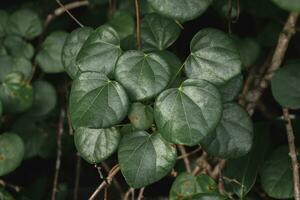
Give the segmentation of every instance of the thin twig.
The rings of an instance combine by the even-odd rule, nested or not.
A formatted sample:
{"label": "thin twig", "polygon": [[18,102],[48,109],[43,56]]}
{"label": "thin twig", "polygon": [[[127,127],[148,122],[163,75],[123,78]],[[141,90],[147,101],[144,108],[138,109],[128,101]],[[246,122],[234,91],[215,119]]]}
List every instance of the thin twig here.
{"label": "thin twig", "polygon": [[143,193],[144,194],[145,187],[144,187],[142,188],[141,188],[138,195],[137,200],[142,200],[144,197]]}
{"label": "thin twig", "polygon": [[186,157],[188,157],[196,153],[197,153],[203,149],[200,147],[198,147],[198,148],[190,152],[183,155],[178,156],[177,159],[177,160],[184,159]]}
{"label": "thin twig", "polygon": [[[191,173],[192,169],[191,171],[191,167],[190,162],[187,156],[183,156],[183,160],[185,165],[185,167],[188,173]],[[187,154],[184,146],[182,145],[178,145],[178,148],[181,153],[181,155],[185,155]]]}
{"label": "thin twig", "polygon": [[8,183],[4,182],[6,181],[0,180],[0,185],[1,187],[5,187],[10,188],[17,192],[20,192],[21,191],[21,187],[19,186]]}
{"label": "thin twig", "polygon": [[104,189],[104,198],[102,199],[107,200],[108,200],[108,188],[106,186]]}
{"label": "thin twig", "polygon": [[135,0],[135,5],[136,21],[136,37],[138,49],[141,49],[141,39],[140,24],[141,26],[140,17],[140,0]]}
{"label": "thin twig", "polygon": [[120,171],[120,167],[117,165],[115,165],[110,171],[105,181],[102,182],[94,192],[89,199],[90,200],[94,200],[99,193],[103,189],[108,185],[110,185],[114,176]]}
{"label": "thin twig", "polygon": [[[124,193],[121,186],[118,181],[114,178],[112,179],[112,183],[113,183],[115,187],[120,193],[121,198],[123,198],[124,194]],[[108,164],[106,162],[102,161],[101,164],[104,169],[109,173],[110,170]]]}
{"label": "thin twig", "polygon": [[60,0],[56,0],[56,1],[64,10],[80,27],[85,27],[79,22],[80,21],[76,19],[66,7],[62,4]]}
{"label": "thin twig", "polygon": [[211,177],[215,179],[220,176],[220,174],[224,168],[226,164],[226,160],[222,159],[220,159],[218,163],[213,170],[211,174]]}
{"label": "thin twig", "polygon": [[289,116],[289,111],[287,108],[283,108],[283,117],[284,117],[287,134],[289,150],[289,155],[291,158],[293,172],[293,176],[294,194],[294,199],[296,200],[300,200],[300,189],[299,170],[299,164],[297,158],[297,152],[296,152],[294,132],[292,126],[291,120]]}
{"label": "thin twig", "polygon": [[61,111],[60,109],[60,114],[59,118],[57,136],[57,151],[55,168],[55,172],[54,176],[52,193],[51,200],[55,200],[56,199],[56,195],[58,182],[59,173],[61,164],[62,148],[62,136],[64,131],[64,127],[65,111],[64,107],[62,105]]}
{"label": "thin twig", "polygon": [[80,180],[81,168],[81,158],[78,152],[76,155],[77,160],[76,163],[76,170],[75,181],[74,188],[73,199],[76,200],[78,199],[78,192]]}
{"label": "thin twig", "polygon": [[133,188],[129,188],[125,194],[123,200],[129,200],[129,197],[133,197],[134,199],[134,189]]}

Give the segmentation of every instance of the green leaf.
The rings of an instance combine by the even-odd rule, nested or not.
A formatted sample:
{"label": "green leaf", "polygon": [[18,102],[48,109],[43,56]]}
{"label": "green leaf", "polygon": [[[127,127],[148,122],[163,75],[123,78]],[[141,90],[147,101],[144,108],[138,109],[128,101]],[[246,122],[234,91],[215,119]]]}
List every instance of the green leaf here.
{"label": "green leaf", "polygon": [[251,119],[245,110],[241,106],[236,103],[227,103],[223,106],[224,108],[222,118],[215,131],[214,131],[209,134],[202,140],[201,144],[207,153],[216,157],[227,158],[234,158],[242,156],[246,154],[250,151],[252,145],[253,133],[253,127]]}
{"label": "green leaf", "polygon": [[131,50],[124,53],[119,59],[117,63],[115,74],[116,80],[120,82],[125,88],[129,95],[132,100],[143,100],[151,98],[155,96],[161,92],[167,85],[170,79],[170,72],[169,67],[167,62],[161,58],[158,54],[154,53],[145,54],[140,51]]}
{"label": "green leaf", "polygon": [[225,200],[229,199],[225,197],[218,194],[198,194],[196,195],[195,195],[190,198],[186,199],[187,200]]}
{"label": "green leaf", "polygon": [[80,154],[85,160],[91,164],[99,163],[100,162],[106,159],[113,154],[116,150],[118,146],[120,139],[120,135],[119,131],[115,128],[101,129],[92,129],[83,127],[79,127],[75,132],[74,141],[75,139],[75,145],[77,149]]}
{"label": "green leaf", "polygon": [[269,144],[270,139],[269,136],[269,132],[266,127],[261,125],[257,125],[254,129],[254,133],[253,146],[250,152],[246,155],[240,158],[228,160],[226,164],[226,167],[222,175],[228,179],[224,179],[225,185],[225,190],[228,192],[232,192],[238,195],[242,199],[246,196],[253,186],[256,180],[257,175],[260,168],[264,161]]}
{"label": "green leaf", "polygon": [[92,128],[106,128],[115,125],[119,123],[126,117],[129,105],[128,98],[124,89],[118,82],[109,80],[106,76],[100,73],[94,72],[84,72],[77,77],[74,81],[72,87],[70,97],[69,107],[71,120],[73,125],[75,129],[81,126]]}
{"label": "green leaf", "polygon": [[10,34],[18,35],[27,39],[32,39],[41,34],[42,30],[42,24],[41,20],[38,15],[34,11],[27,9],[19,9],[10,15],[7,24],[7,32]]}
{"label": "green leaf", "polygon": [[138,130],[146,130],[150,128],[153,122],[153,109],[151,106],[145,105],[141,103],[137,102],[132,104],[130,109],[129,112],[128,117],[132,125]]}
{"label": "green leaf", "polygon": [[186,62],[185,69],[186,74],[189,78],[193,78],[204,79],[212,83],[219,85],[226,83],[227,81],[241,73],[241,65],[242,65],[239,53],[232,38],[223,32],[219,30],[211,28],[206,28],[198,32],[193,38],[191,42],[190,47],[191,53]]}
{"label": "green leaf", "polygon": [[8,17],[8,13],[4,10],[0,10],[0,38],[4,37],[6,34],[6,29]]}
{"label": "green leaf", "polygon": [[123,39],[130,35],[134,33],[135,27],[135,22],[133,17],[129,12],[121,11],[116,11],[113,15],[112,19],[111,20],[107,22],[107,24],[114,28],[117,32],[121,40],[122,39]]}
{"label": "green leaf", "polygon": [[3,41],[0,40],[0,56],[7,55],[8,54],[7,51],[4,46]]}
{"label": "green leaf", "polygon": [[229,102],[234,100],[238,95],[242,88],[244,79],[242,74],[240,74],[235,77],[234,77],[228,81],[228,82],[224,84],[219,86],[218,88],[220,92],[222,97],[222,101],[225,102]]}
{"label": "green leaf", "polygon": [[165,1],[157,0],[148,0],[148,1],[154,10],[160,14],[164,16],[176,19],[182,21],[186,21],[191,20],[196,18],[206,11],[206,10],[212,2],[212,0],[200,0],[202,1],[196,0],[163,0]]}
{"label": "green leaf", "polygon": [[15,198],[8,192],[3,188],[0,188],[0,200],[15,200]]}
{"label": "green leaf", "polygon": [[32,72],[32,66],[30,62],[27,59],[20,57],[15,58],[8,56],[3,55],[5,56],[0,56],[0,82],[3,82],[7,76],[8,75],[11,73],[20,73],[26,79],[27,79],[31,76]]}
{"label": "green leaf", "polygon": [[24,58],[29,60],[33,57],[34,53],[34,49],[32,45],[21,38],[22,37],[12,35],[11,36],[7,36],[4,40],[3,43],[7,50],[10,55],[14,57],[24,57]]}
{"label": "green leaf", "polygon": [[202,139],[216,128],[221,118],[222,112],[222,108],[221,97],[216,87],[204,80],[189,79],[184,81],[180,87],[166,90],[160,94],[156,100],[154,110],[155,121],[159,131],[166,140],[173,143],[191,146],[198,144]]}
{"label": "green leaf", "polygon": [[26,112],[26,115],[33,116],[44,116],[48,114],[55,108],[57,101],[57,97],[55,88],[49,83],[45,81],[39,80],[41,81],[35,81],[33,84],[33,89],[34,93],[33,100],[33,104],[31,108]]}
{"label": "green leaf", "polygon": [[42,44],[41,49],[38,53],[36,57],[36,61],[37,63],[45,73],[57,73],[65,71],[61,59],[62,49],[65,41],[68,35],[66,32],[62,31],[55,31],[48,35],[45,40]]}
{"label": "green leaf", "polygon": [[21,138],[15,134],[11,133],[4,133],[0,135],[0,176],[6,175],[7,174],[15,170],[21,163],[23,159],[24,153],[24,146],[23,142]]}
{"label": "green leaf", "polygon": [[143,49],[148,51],[155,50],[163,50],[167,48],[173,44],[177,39],[178,38],[181,31],[178,25],[172,20],[154,13],[152,13],[147,15],[142,19],[141,24],[141,33],[142,45]]}
{"label": "green leaf", "polygon": [[[229,4],[227,0],[214,0],[212,4],[213,9],[222,17],[227,19],[229,10]],[[234,6],[230,7],[231,11],[231,19],[238,18],[242,8],[243,3],[242,1],[239,5],[239,8],[238,6]],[[238,10],[239,9],[241,10]]]}
{"label": "green leaf", "polygon": [[131,187],[136,188],[140,188],[146,186],[155,182],[161,179],[169,173],[175,164],[177,155],[175,147],[168,143],[164,141],[158,133],[149,134],[144,131],[139,131],[124,135],[121,140],[118,152],[118,160],[120,165],[121,171],[124,176],[126,181]]}
{"label": "green leaf", "polygon": [[285,199],[292,198],[294,194],[293,193],[293,176],[292,172],[291,161],[288,154],[288,148],[282,147],[275,150],[269,157],[265,162],[260,172],[261,184],[263,189],[267,195],[273,198],[280,199]]}
{"label": "green leaf", "polygon": [[189,198],[197,194],[208,193],[216,193],[218,188],[217,185],[214,180],[207,175],[206,174],[202,174],[198,176],[195,176],[191,174],[185,172],[183,173],[182,173],[178,176],[176,178],[172,185],[169,196],[169,200],[180,200]]}
{"label": "green leaf", "polygon": [[4,81],[0,84],[0,100],[1,100],[3,104],[4,112],[12,113],[16,113],[25,111],[26,110],[32,105],[33,99],[33,92],[32,87],[28,83],[23,80],[21,75],[17,73],[13,73],[8,75]]}
{"label": "green leaf", "polygon": [[294,61],[287,63],[282,67],[278,70],[275,73],[271,81],[271,85],[272,93],[276,101],[283,107],[287,107],[293,109],[299,109],[300,107],[300,87],[299,89],[300,81],[300,60],[294,60]]}
{"label": "green leaf", "polygon": [[[2,116],[3,112],[3,105],[1,100],[0,102],[0,118]],[[1,122],[0,124],[1,126]]]}
{"label": "green leaf", "polygon": [[166,51],[166,50],[164,51],[157,51],[156,53],[161,57],[167,62],[171,73],[171,77],[174,78],[176,74],[177,76],[181,74],[180,68],[182,67],[182,63],[180,59],[173,53],[170,51]]}
{"label": "green leaf", "polygon": [[84,27],[82,28],[78,28],[71,32],[67,37],[64,44],[62,51],[62,62],[65,70],[72,79],[74,79],[78,73],[79,69],[75,62],[78,54],[84,43],[89,36],[93,31],[93,29],[88,27]]}
{"label": "green leaf", "polygon": [[122,52],[120,48],[120,40],[118,35],[116,31],[111,27],[107,25],[103,25],[98,28],[93,32],[92,32],[88,38],[84,43],[76,58],[76,62],[78,66],[81,71],[93,71],[100,72],[104,73],[109,76],[113,73],[117,60]]}
{"label": "green leaf", "polygon": [[277,6],[285,10],[290,11],[300,11],[300,4],[298,0],[272,0]]}

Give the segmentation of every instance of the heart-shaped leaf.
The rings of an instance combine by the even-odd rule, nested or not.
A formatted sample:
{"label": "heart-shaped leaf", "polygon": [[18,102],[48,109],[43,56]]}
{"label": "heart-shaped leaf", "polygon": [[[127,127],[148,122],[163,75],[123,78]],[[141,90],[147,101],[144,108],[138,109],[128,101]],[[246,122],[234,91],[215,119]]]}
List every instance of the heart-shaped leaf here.
{"label": "heart-shaped leaf", "polygon": [[91,128],[80,127],[75,131],[74,142],[75,140],[75,145],[77,149],[80,154],[85,160],[91,164],[99,163],[100,162],[106,159],[113,154],[116,150],[118,146],[120,139],[120,135],[119,131],[115,128],[101,129],[89,129]]}
{"label": "heart-shaped leaf", "polygon": [[166,140],[173,143],[189,145],[190,146],[195,145],[201,141],[204,137],[215,129],[221,119],[222,111],[221,97],[216,87],[204,80],[189,79],[184,81],[180,87],[166,90],[160,94],[155,103],[155,121],[159,131]]}
{"label": "heart-shaped leaf", "polygon": [[69,108],[71,120],[73,125],[75,129],[82,126],[92,128],[104,128],[112,126],[119,123],[126,117],[129,105],[127,95],[125,91],[121,85],[115,81],[109,80],[104,74],[96,72],[84,72],[77,77],[74,81],[72,87],[70,97]]}
{"label": "heart-shaped leaf", "polygon": [[72,79],[74,79],[78,73],[79,69],[75,62],[77,56],[81,48],[86,40],[93,31],[93,29],[88,27],[81,27],[83,28],[78,28],[71,32],[67,37],[64,44],[62,51],[62,61],[65,70]]}
{"label": "heart-shaped leaf", "polygon": [[113,15],[112,19],[110,21],[109,20],[107,24],[113,27],[117,32],[121,40],[122,39],[123,39],[130,35],[134,33],[135,28],[135,24],[134,19],[131,13],[123,11],[116,11]]}
{"label": "heart-shaped leaf", "polygon": [[156,53],[160,55],[168,64],[170,71],[172,79],[171,77],[171,82],[173,77],[180,75],[181,72],[180,69],[182,67],[182,63],[178,57],[173,53],[169,51],[157,51]]}
{"label": "heart-shaped leaf", "polygon": [[15,170],[21,163],[23,159],[24,153],[24,146],[23,142],[21,138],[15,134],[11,133],[4,133],[0,135],[0,176],[6,175],[7,174]]}
{"label": "heart-shaped leaf", "polygon": [[33,57],[34,53],[34,49],[32,45],[21,38],[22,37],[12,35],[11,36],[7,36],[4,40],[3,43],[7,50],[10,55],[16,57],[23,57],[30,60]]}
{"label": "heart-shaped leaf", "polygon": [[93,71],[105,73],[106,75],[110,76],[113,72],[115,68],[116,62],[122,52],[120,48],[120,40],[118,35],[116,31],[111,27],[107,25],[103,25],[98,28],[93,32],[92,32],[83,45],[76,58],[76,62],[78,66],[81,71]]}
{"label": "heart-shaped leaf", "polygon": [[186,75],[190,78],[196,78],[208,80],[208,81],[217,85],[220,85],[225,83],[234,77],[241,73],[241,65],[242,65],[239,53],[237,48],[233,40],[230,36],[219,30],[211,28],[206,28],[198,32],[193,38],[191,42],[190,47],[191,53],[186,62],[185,69]]}
{"label": "heart-shaped leaf", "polygon": [[124,176],[126,181],[131,187],[136,188],[140,188],[148,185],[157,181],[161,179],[169,173],[175,164],[177,155],[175,147],[168,143],[164,141],[158,133],[151,134],[151,135],[144,131],[138,131],[132,133],[126,134],[121,140],[118,152],[118,160],[120,165],[121,171]]}
{"label": "heart-shaped leaf", "polygon": [[234,77],[228,81],[228,82],[224,84],[219,86],[218,88],[220,92],[222,97],[222,101],[225,102],[229,102],[234,100],[238,95],[242,88],[244,79],[242,74],[240,74],[235,77]]}
{"label": "heart-shaped leaf", "polygon": [[155,96],[161,92],[167,85],[170,79],[170,72],[169,67],[166,61],[161,58],[158,54],[154,53],[145,54],[140,51],[136,51],[132,50],[124,53],[118,60],[115,75],[116,80],[120,82],[124,86],[132,100],[143,100],[151,98]]}
{"label": "heart-shaped leaf", "polygon": [[129,111],[128,117],[132,125],[138,130],[146,130],[150,128],[153,122],[153,110],[151,106],[145,105],[141,103],[137,102],[138,103],[133,103]]}

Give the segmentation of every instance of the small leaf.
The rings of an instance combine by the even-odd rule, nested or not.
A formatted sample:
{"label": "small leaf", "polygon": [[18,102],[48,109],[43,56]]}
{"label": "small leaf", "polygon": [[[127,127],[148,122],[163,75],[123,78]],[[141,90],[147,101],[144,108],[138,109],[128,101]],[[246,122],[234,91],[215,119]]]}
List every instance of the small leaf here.
{"label": "small leaf", "polygon": [[120,40],[118,35],[116,31],[111,27],[107,25],[99,26],[95,31],[93,31],[84,43],[76,58],[76,62],[78,66],[81,71],[93,71],[105,73],[109,77],[114,71],[117,60],[122,52],[120,48]]}
{"label": "small leaf", "polygon": [[195,145],[200,142],[203,138],[214,130],[220,121],[222,113],[222,108],[221,97],[216,87],[204,80],[189,79],[184,81],[180,87],[166,90],[160,94],[156,100],[154,110],[155,121],[159,131],[166,140],[173,143],[191,146]]}
{"label": "small leaf", "polygon": [[300,11],[300,4],[298,0],[272,0],[277,6],[285,10],[290,11]]}
{"label": "small leaf", "polygon": [[287,107],[293,109],[299,109],[300,107],[300,87],[299,89],[300,81],[300,60],[295,60],[288,63],[287,63],[282,67],[278,70],[275,73],[271,81],[271,85],[272,93],[276,101],[283,107]]}
{"label": "small leaf", "polygon": [[15,134],[11,133],[4,133],[0,135],[0,176],[6,175],[7,174],[15,170],[21,163],[23,159],[24,153],[24,146],[23,142],[21,138]]}
{"label": "small leaf", "polygon": [[224,108],[221,120],[215,131],[209,134],[202,140],[201,144],[207,153],[216,157],[227,158],[234,158],[242,156],[246,154],[250,151],[252,145],[253,133],[253,127],[251,119],[245,110],[241,106],[236,103],[228,103],[223,106]]}
{"label": "small leaf", "polygon": [[154,13],[152,13],[147,15],[142,19],[141,24],[141,33],[142,45],[143,49],[148,51],[155,50],[163,50],[167,48],[173,44],[179,36],[179,35],[181,31],[178,25],[172,20]]}
{"label": "small leaf", "polygon": [[34,49],[32,45],[21,38],[22,37],[12,35],[11,36],[7,36],[4,40],[3,43],[7,50],[10,55],[14,57],[24,57],[24,58],[29,60],[33,57],[34,53]]}
{"label": "small leaf", "polygon": [[6,29],[8,17],[8,13],[4,10],[0,10],[0,38],[4,37],[6,34]]}
{"label": "small leaf", "polygon": [[42,24],[41,20],[38,15],[34,11],[27,9],[21,9],[16,11],[10,15],[7,24],[7,32],[10,34],[18,35],[27,39],[32,39],[41,34],[42,30]]}
{"label": "small leaf", "polygon": [[133,17],[129,12],[121,11],[116,11],[113,15],[113,16],[111,20],[107,22],[107,24],[113,27],[117,32],[121,40],[134,33],[135,27],[135,22]]}
{"label": "small leaf", "polygon": [[183,21],[186,21],[194,19],[201,15],[209,6],[212,2],[212,0],[200,0],[202,1],[196,0],[163,0],[165,1],[157,0],[148,0],[148,1],[154,10],[160,14],[164,16],[172,18]]}
{"label": "small leaf", "polygon": [[55,31],[48,35],[44,42],[43,41],[41,49],[38,53],[36,57],[36,61],[37,63],[45,73],[57,73],[65,71],[61,59],[62,49],[65,41],[68,35],[66,32],[62,31]]}
{"label": "small leaf", "polygon": [[231,79],[226,83],[224,85],[220,85],[218,88],[220,92],[222,97],[222,101],[225,102],[229,102],[234,100],[238,95],[242,88],[244,79],[242,73]]}
{"label": "small leaf", "polygon": [[84,27],[82,28],[78,28],[71,32],[67,37],[64,44],[62,51],[62,62],[65,70],[72,79],[74,79],[78,73],[79,69],[75,62],[78,54],[81,48],[86,40],[93,31],[93,29],[88,27]]}
{"label": "small leaf", "polygon": [[151,106],[145,105],[141,103],[137,102],[132,104],[129,112],[128,117],[132,125],[138,130],[146,130],[150,128],[153,122],[153,110]]}
{"label": "small leaf", "polygon": [[161,179],[169,173],[175,164],[177,155],[176,150],[172,145],[164,141],[159,134],[155,133],[151,135],[144,131],[138,131],[130,134],[125,134],[121,140],[118,152],[118,160],[120,165],[121,171],[124,176],[126,181],[131,187],[136,188],[140,188],[146,186],[155,182]]}
{"label": "small leaf", "polygon": [[77,77],[74,81],[71,90],[69,107],[71,120],[73,125],[75,129],[81,126],[92,128],[106,128],[115,125],[119,123],[124,119],[127,114],[128,109],[129,105],[128,99],[125,91],[121,85],[118,82],[109,80],[106,76],[100,73],[96,72],[84,72]]}
{"label": "small leaf", "polygon": [[136,51],[132,50],[124,53],[118,60],[115,75],[116,80],[120,82],[125,88],[129,95],[132,100],[143,100],[151,98],[155,96],[161,92],[167,85],[170,79],[170,72],[168,64],[158,54],[154,53],[145,54],[140,51]]}
{"label": "small leaf", "polygon": [[213,179],[208,176],[204,174],[198,175],[200,176],[195,176],[191,174],[185,172],[178,175],[173,183],[170,191],[169,200],[179,200],[191,198],[193,196],[197,194],[208,193],[216,193],[218,188],[217,185]]}
{"label": "small leaf", "polygon": [[226,83],[227,81],[241,73],[241,65],[242,65],[239,53],[237,48],[232,38],[223,32],[219,30],[211,28],[206,28],[198,32],[193,38],[191,42],[190,47],[191,53],[186,62],[185,69],[186,74],[189,78],[193,78],[204,79],[214,84],[219,85]]}

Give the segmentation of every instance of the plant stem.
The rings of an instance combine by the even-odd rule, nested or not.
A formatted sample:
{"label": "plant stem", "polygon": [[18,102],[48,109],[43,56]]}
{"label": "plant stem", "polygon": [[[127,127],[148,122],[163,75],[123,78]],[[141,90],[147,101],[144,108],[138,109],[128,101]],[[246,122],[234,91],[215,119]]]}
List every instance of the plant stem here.
{"label": "plant stem", "polygon": [[135,5],[136,21],[136,37],[138,49],[141,49],[141,40],[140,25],[141,24],[140,19],[140,0],[135,0]]}
{"label": "plant stem", "polygon": [[[187,156],[183,156],[183,158],[182,158],[184,162],[185,166],[186,169],[188,173],[191,173],[192,169],[191,171],[191,166],[189,160]],[[178,145],[178,148],[181,153],[181,155],[186,155],[187,153],[184,146],[182,145]]]}
{"label": "plant stem", "polygon": [[141,188],[138,195],[137,200],[141,200],[145,197],[143,195],[144,193],[145,187],[144,187],[142,188]]}
{"label": "plant stem", "polygon": [[76,155],[77,160],[76,163],[76,172],[75,179],[74,190],[73,199],[76,200],[78,199],[78,192],[80,180],[81,168],[81,158],[78,152]]}

